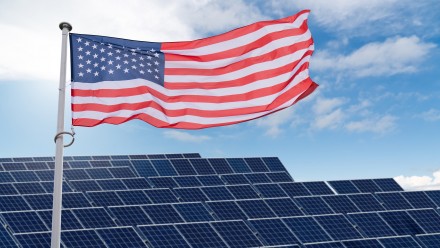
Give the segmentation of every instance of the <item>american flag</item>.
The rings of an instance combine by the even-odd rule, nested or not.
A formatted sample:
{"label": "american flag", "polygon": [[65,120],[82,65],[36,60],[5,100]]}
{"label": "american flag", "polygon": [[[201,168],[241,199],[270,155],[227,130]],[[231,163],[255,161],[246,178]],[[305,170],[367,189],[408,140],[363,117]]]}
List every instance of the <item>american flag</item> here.
{"label": "american flag", "polygon": [[140,119],[156,127],[167,128],[197,129],[238,123],[261,117],[291,106],[314,91],[317,86],[308,75],[309,60],[314,48],[312,37],[307,25],[308,9],[289,17],[277,20],[258,22],[220,35],[192,41],[159,43],[138,41],[109,37],[70,33],[73,125],[90,127],[103,123],[118,124],[134,119]]}

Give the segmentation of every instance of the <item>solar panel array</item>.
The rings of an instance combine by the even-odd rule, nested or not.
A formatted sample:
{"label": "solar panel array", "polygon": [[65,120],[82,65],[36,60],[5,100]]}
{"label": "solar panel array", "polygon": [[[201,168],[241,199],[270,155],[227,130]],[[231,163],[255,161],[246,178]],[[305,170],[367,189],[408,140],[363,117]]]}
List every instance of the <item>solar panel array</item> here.
{"label": "solar panel array", "polygon": [[[83,156],[65,157],[64,167],[61,247],[295,247],[440,247],[440,191],[418,191],[406,192],[392,179],[349,180],[321,182],[295,182],[278,159],[273,157],[253,158],[201,158],[199,154],[184,154],[132,155],[106,156]],[[0,247],[50,247],[54,157],[33,157],[29,158],[0,158]]]}

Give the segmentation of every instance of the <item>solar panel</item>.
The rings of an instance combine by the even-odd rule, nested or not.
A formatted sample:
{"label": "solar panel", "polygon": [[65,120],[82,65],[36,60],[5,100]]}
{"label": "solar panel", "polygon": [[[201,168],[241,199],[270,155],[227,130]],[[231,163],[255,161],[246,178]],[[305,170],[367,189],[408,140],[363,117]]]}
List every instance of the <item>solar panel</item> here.
{"label": "solar panel", "polygon": [[25,165],[28,170],[45,170],[49,169],[49,168],[45,162],[26,162]]}
{"label": "solar panel", "polygon": [[212,222],[211,224],[214,228],[228,245],[228,246],[233,248],[252,247],[259,247],[263,246],[263,245],[243,221],[229,221],[225,222]]}
{"label": "solar panel", "polygon": [[111,214],[116,218],[116,220],[120,225],[125,226],[130,226],[145,225],[152,224],[152,221],[150,219],[140,206],[118,206],[114,207],[109,207],[108,209]]}
{"label": "solar panel", "polygon": [[12,184],[2,183],[4,184],[0,184],[0,195],[14,195],[18,194],[18,192],[14,187]]}
{"label": "solar panel", "polygon": [[35,173],[39,179],[39,181],[53,181],[54,179],[54,171],[52,170],[41,170],[39,171],[35,171]]}
{"label": "solar panel", "polygon": [[1,215],[4,219],[6,223],[11,229],[15,233],[22,233],[37,232],[48,231],[48,229],[40,218],[35,211],[25,211],[21,212],[12,212],[2,213]]}
{"label": "solar panel", "polygon": [[150,204],[152,203],[150,199],[146,196],[142,190],[125,190],[121,191],[115,191],[116,193],[119,197],[124,203],[126,205],[135,205]]}
{"label": "solar panel", "polygon": [[[218,174],[226,174],[235,172],[236,173],[248,173],[252,172],[244,160],[245,159],[239,158],[227,158],[226,160],[230,166],[226,167],[228,169],[224,169],[221,173]],[[215,165],[214,168],[216,168]]]}
{"label": "solar panel", "polygon": [[155,225],[153,226],[138,226],[138,228],[147,239],[149,243],[153,247],[173,248],[175,247],[190,248],[190,246],[183,237],[177,230],[173,225]]}
{"label": "solar panel", "polygon": [[183,156],[185,158],[199,158],[201,157],[200,154],[196,153],[184,153]]}
{"label": "solar panel", "polygon": [[106,169],[108,168],[88,168],[90,169],[85,169],[86,173],[93,179],[106,179],[113,178],[113,175]]}
{"label": "solar panel", "polygon": [[399,193],[377,193],[376,196],[383,202],[386,209],[391,210],[414,209],[413,208],[405,198]]}
{"label": "solar panel", "polygon": [[[113,167],[127,167],[125,166],[131,167],[132,165],[131,161],[129,160],[121,159],[123,160],[114,160],[110,161]],[[111,156],[114,157],[116,156]]]}
{"label": "solar panel", "polygon": [[360,192],[352,182],[353,181],[345,180],[339,180],[337,181],[328,181],[328,182],[333,189],[339,194],[353,194],[360,193]]}
{"label": "solar panel", "polygon": [[91,166],[89,162],[90,161],[69,161],[68,163],[71,169],[72,168],[91,168]]}
{"label": "solar panel", "polygon": [[385,210],[385,209],[379,201],[371,194],[354,194],[350,195],[347,195],[352,202],[363,212],[376,211],[380,211]]}
{"label": "solar panel", "polygon": [[258,236],[264,240],[267,245],[281,245],[298,244],[298,241],[292,233],[283,222],[279,219],[259,219],[255,220],[249,220],[249,222],[252,226],[258,233]]}
{"label": "solar panel", "polygon": [[247,173],[249,174],[244,174],[244,175],[248,181],[252,184],[263,183],[270,183],[273,181],[265,174],[267,173]]}
{"label": "solar panel", "polygon": [[72,248],[95,247],[101,248],[106,248],[105,244],[94,230],[74,230],[70,231],[64,231],[61,233],[61,237],[62,241],[66,247]]}
{"label": "solar panel", "polygon": [[424,193],[426,192],[418,191],[413,191],[409,192],[401,192],[401,195],[415,208],[435,208],[436,206],[434,202],[430,200],[430,198]]}
{"label": "solar panel", "polygon": [[350,199],[345,195],[334,195],[330,196],[323,196],[322,199],[332,208],[335,213],[347,213],[360,212],[360,211]]}
{"label": "solar panel", "polygon": [[179,224],[175,226],[179,231],[185,238],[190,245],[195,248],[218,247],[228,247],[219,236],[211,226],[207,223],[196,223],[192,224]]}
{"label": "solar panel", "polygon": [[427,248],[437,248],[440,243],[440,234],[428,234],[424,235],[418,235],[416,236],[419,241]]}
{"label": "solar panel", "polygon": [[37,210],[52,209],[53,205],[53,195],[51,194],[36,194],[34,195],[27,195],[23,196],[24,198],[29,204],[33,210]]}
{"label": "solar panel", "polygon": [[404,211],[391,211],[387,212],[379,212],[380,216],[391,226],[398,235],[410,235],[423,234],[425,233],[421,227]]}
{"label": "solar panel", "polygon": [[112,174],[114,178],[134,178],[138,176],[128,167],[114,167],[112,168],[107,168],[108,171]]}
{"label": "solar panel", "polygon": [[431,191],[425,191],[425,192],[431,200],[435,203],[437,207],[440,207],[440,190],[435,190]]}
{"label": "solar panel", "polygon": [[245,184],[249,184],[249,182],[243,174],[229,174],[225,175],[222,175],[220,176],[223,181],[228,185],[236,185]]}
{"label": "solar panel", "polygon": [[92,159],[95,160],[111,160],[111,156],[104,156],[100,155],[102,156],[92,156]]}
{"label": "solar panel", "polygon": [[94,161],[89,161],[90,165],[95,168],[100,167],[110,167],[112,166],[110,162],[111,161],[101,160],[98,160]]}
{"label": "solar panel", "polygon": [[208,176],[210,175],[206,175],[204,176],[197,176],[197,179],[201,182],[203,186],[215,186],[224,185],[224,183],[220,178],[220,177],[216,175]]}
{"label": "solar panel", "polygon": [[146,189],[151,188],[151,187],[145,178],[124,178],[119,180],[128,188],[126,189]]}
{"label": "solar panel", "polygon": [[402,187],[392,178],[383,178],[379,179],[373,179],[374,183],[379,186],[380,189],[385,192],[399,191],[403,191]]}
{"label": "solar panel", "polygon": [[123,227],[121,228],[115,228],[97,229],[96,231],[99,235],[105,242],[109,248],[126,247],[135,248],[142,247],[146,247],[142,240],[134,230],[133,228],[129,227]]}
{"label": "solar panel", "polygon": [[116,191],[99,191],[97,192],[87,192],[87,195],[89,199],[91,199],[95,206],[103,207],[112,206],[116,206],[123,205],[122,201],[115,192]]}
{"label": "solar panel", "polygon": [[132,161],[131,161],[135,170],[139,176],[147,178],[150,177],[155,176],[159,176],[157,172],[151,164],[149,160],[134,160]]}
{"label": "solar panel", "polygon": [[183,154],[165,154],[166,158],[172,159],[179,158],[184,158]]}
{"label": "solar panel", "polygon": [[192,166],[199,175],[205,175],[216,174],[214,170],[211,166],[207,159],[197,158],[199,159],[189,159],[190,162]]}
{"label": "solar panel", "polygon": [[215,201],[213,202],[206,202],[206,204],[215,214],[219,220],[235,220],[246,219],[246,215],[244,213],[238,206],[234,201]]}
{"label": "solar panel", "polygon": [[[54,184],[52,180],[51,182],[40,182],[40,185],[45,189],[46,193],[53,193]],[[62,182],[63,192],[73,192],[72,188],[69,185],[66,181],[64,181]]]}
{"label": "solar panel", "polygon": [[20,183],[15,183],[13,184],[17,191],[21,194],[39,194],[46,193],[46,191],[39,182],[22,182]]}
{"label": "solar panel", "polygon": [[362,232],[365,237],[369,238],[380,237],[395,236],[397,235],[385,221],[376,213],[370,213],[356,213],[347,215],[358,228],[360,232]]}
{"label": "solar panel", "polygon": [[318,242],[333,241],[328,235],[312,217],[296,217],[294,218],[283,218],[282,220],[302,243],[309,243]]}
{"label": "solar panel", "polygon": [[167,158],[165,154],[151,154],[153,155],[148,155],[148,158],[151,159],[165,159]]}
{"label": "solar panel", "polygon": [[208,187],[202,187],[201,189],[205,195],[210,199],[208,200],[215,201],[228,200],[232,200],[236,199],[234,197],[229,191],[226,187],[222,186],[212,186]]}
{"label": "solar panel", "polygon": [[291,177],[287,172],[267,172],[269,173],[264,173],[272,180],[270,181],[280,183],[283,182],[294,182],[294,181]]}
{"label": "solar panel", "polygon": [[173,205],[165,204],[161,205],[157,204],[159,205],[148,205],[142,206],[143,209],[148,215],[153,222],[153,223],[158,224],[180,223],[184,222],[184,221],[180,216],[178,212],[171,206]]}
{"label": "solar panel", "polygon": [[196,176],[177,176],[172,178],[174,178],[174,179],[180,187],[195,187],[202,186],[201,182],[198,180]]}
{"label": "solar panel", "polygon": [[194,188],[177,188],[173,190],[175,194],[179,196],[179,200],[182,202],[194,202],[207,201],[208,199],[206,195],[202,192],[200,188]]}
{"label": "solar panel", "polygon": [[82,161],[80,160],[92,160],[92,157],[90,156],[73,156],[73,158],[76,162],[76,160]]}
{"label": "solar panel", "polygon": [[153,203],[174,203],[179,202],[179,201],[170,189],[153,189],[149,190],[144,190],[144,192]]}
{"label": "solar panel", "polygon": [[81,208],[73,209],[71,210],[77,218],[82,224],[85,228],[93,228],[112,227],[116,226],[116,224],[113,220],[108,214],[104,208],[100,207],[96,208]]}
{"label": "solar panel", "polygon": [[328,215],[316,216],[314,217],[330,236],[335,240],[361,239],[362,236],[353,226],[346,218],[343,214],[337,214],[335,215]]}
{"label": "solar panel", "polygon": [[3,212],[10,211],[14,211],[31,210],[30,206],[27,204],[21,195],[13,195],[9,196],[0,196],[0,211]]}
{"label": "solar panel", "polygon": [[254,184],[254,186],[260,193],[263,198],[271,198],[284,197],[288,197],[288,196],[281,187],[277,184]]}
{"label": "solar panel", "polygon": [[11,171],[10,174],[15,180],[17,182],[35,182],[39,181],[39,179],[34,172],[35,171]]}
{"label": "solar panel", "polygon": [[261,159],[262,158],[244,158],[245,162],[247,163],[249,167],[252,171],[253,172],[268,172],[269,170]]}
{"label": "solar panel", "polygon": [[101,180],[96,180],[96,181],[102,190],[123,190],[127,189],[127,188],[123,182],[119,179],[99,179]]}
{"label": "solar panel", "polygon": [[[23,248],[50,247],[51,243],[51,232],[39,232],[41,233],[36,233],[20,234],[14,235],[15,237]],[[0,239],[0,243],[1,247],[17,247],[17,245],[11,238],[6,245],[4,242],[5,238],[1,237]],[[61,243],[60,247],[64,247]]]}
{"label": "solar panel", "polygon": [[284,191],[291,197],[304,196],[310,196],[311,194],[305,187],[302,183],[297,183],[291,182],[293,183],[281,183],[279,184]]}
{"label": "solar panel", "polygon": [[408,236],[403,236],[405,237],[396,237],[380,238],[378,239],[379,241],[384,247],[389,248],[420,248],[421,246],[417,244],[417,243],[412,237]]}
{"label": "solar panel", "polygon": [[92,180],[76,180],[78,181],[71,180],[69,182],[76,191],[97,191],[102,190],[101,188],[96,181]]}
{"label": "solar panel", "polygon": [[160,176],[173,176],[178,175],[177,171],[175,170],[169,160],[159,159],[161,160],[151,160],[151,162],[154,166],[156,170]]}
{"label": "solar panel", "polygon": [[[78,220],[73,214],[70,210],[63,209],[62,212],[61,219],[62,217],[61,224],[61,229],[64,230],[70,230],[81,229],[83,228],[79,221]],[[37,212],[41,219],[43,220],[47,227],[51,227],[52,225],[52,210],[47,210],[45,211],[39,211]]]}
{"label": "solar panel", "polygon": [[239,206],[245,213],[248,217],[253,219],[256,218],[269,218],[276,217],[275,213],[271,210],[267,204],[262,200],[243,200],[235,202],[239,205]]}
{"label": "solar panel", "polygon": [[148,156],[146,155],[129,155],[129,158],[133,160],[141,160],[148,159]]}
{"label": "solar panel", "polygon": [[194,169],[190,163],[187,159],[172,159],[174,160],[170,160],[170,161],[179,175],[197,175],[196,171]]}
{"label": "solar panel", "polygon": [[327,242],[323,243],[318,243],[308,244],[304,245],[304,247],[311,248],[343,248],[345,247],[342,243],[338,242]]}
{"label": "solar panel", "polygon": [[352,183],[363,193],[369,193],[382,192],[382,190],[375,184],[373,180],[369,179],[364,179],[360,180],[352,180]]}
{"label": "solar panel", "polygon": [[72,192],[70,193],[63,193],[63,195],[62,204],[64,208],[83,208],[92,207],[91,203],[88,200],[83,193],[79,192]]}
{"label": "solar panel", "polygon": [[334,213],[331,209],[322,199],[322,198],[318,197],[314,196],[316,197],[296,197],[293,201],[297,202],[300,207],[302,207],[301,209],[310,215],[332,214]]}
{"label": "solar panel", "polygon": [[274,157],[263,157],[262,159],[263,161],[269,169],[269,171],[286,171],[285,167],[284,166],[279,159],[280,158]]}
{"label": "solar panel", "polygon": [[408,210],[407,212],[419,225],[425,232],[426,233],[440,233],[440,217],[437,212],[433,209],[421,209],[417,210]]}
{"label": "solar panel", "polygon": [[271,199],[263,199],[266,203],[273,211],[278,217],[297,216],[303,216],[304,214],[294,202],[289,198],[275,198]]}
{"label": "solar panel", "polygon": [[149,180],[153,183],[154,187],[159,188],[173,188],[178,187],[178,185],[174,180],[172,177],[150,177]]}
{"label": "solar panel", "polygon": [[15,182],[15,180],[11,175],[9,172],[6,172],[0,171],[0,183],[4,183]]}
{"label": "solar panel", "polygon": [[356,240],[344,241],[342,242],[346,247],[351,248],[361,248],[365,247],[374,248],[383,248],[383,247],[379,242],[378,240],[374,239],[365,239],[361,240]]}
{"label": "solar panel", "polygon": [[308,191],[312,193],[312,195],[334,195],[334,193],[330,188],[325,182],[303,182],[303,184],[308,190]]}
{"label": "solar panel", "polygon": [[182,203],[180,204],[173,204],[174,207],[186,222],[199,222],[214,221],[213,217],[211,215],[208,211],[203,205],[202,203]]}
{"label": "solar panel", "polygon": [[226,186],[229,191],[233,194],[236,199],[254,199],[259,198],[258,194],[255,191],[250,185],[229,185],[231,186]]}
{"label": "solar panel", "polygon": [[25,163],[2,163],[2,166],[5,171],[13,171],[26,170],[26,168],[24,164]]}
{"label": "solar panel", "polygon": [[208,159],[208,161],[211,166],[213,170],[211,174],[229,174],[234,173],[234,172],[229,164],[226,159],[220,158],[212,158]]}

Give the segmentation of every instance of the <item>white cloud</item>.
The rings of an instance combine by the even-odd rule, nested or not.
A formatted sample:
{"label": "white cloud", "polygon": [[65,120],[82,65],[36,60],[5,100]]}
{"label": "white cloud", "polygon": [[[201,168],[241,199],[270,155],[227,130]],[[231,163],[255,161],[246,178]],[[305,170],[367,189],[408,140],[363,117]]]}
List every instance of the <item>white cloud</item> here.
{"label": "white cloud", "polygon": [[267,116],[256,120],[255,123],[257,126],[266,128],[265,136],[266,135],[273,138],[274,138],[280,135],[283,131],[281,127],[282,125],[287,123],[291,121],[294,117],[293,112],[294,114],[294,109],[292,108],[288,108],[283,110]]}
{"label": "white cloud", "polygon": [[427,121],[440,121],[440,110],[434,109],[430,109],[430,110],[423,112],[419,115],[417,116]]}
{"label": "white cloud", "polygon": [[313,128],[320,129],[334,129],[338,127],[342,122],[344,120],[345,116],[344,112],[340,109],[337,109],[327,114],[318,115],[315,119],[312,125]]}
{"label": "white cloud", "polygon": [[432,177],[428,176],[408,176],[408,177],[401,175],[394,178],[405,190],[440,190],[440,170],[438,170],[433,173]]}
{"label": "white cloud", "polygon": [[346,99],[342,98],[325,98],[322,97],[318,98],[312,108],[313,108],[313,111],[317,114],[325,114],[340,106],[346,102]]}
{"label": "white cloud", "polygon": [[397,118],[394,116],[388,115],[384,115],[386,116],[378,117],[372,117],[359,121],[352,121],[347,124],[346,124],[345,128],[350,131],[355,132],[370,132],[380,134],[384,134],[389,132],[395,129],[396,125],[395,121],[396,123]]}
{"label": "white cloud", "polygon": [[211,137],[210,136],[202,135],[198,135],[188,134],[190,133],[174,130],[170,130],[164,132],[165,137],[176,140],[186,142],[198,143],[206,141],[211,139]]}
{"label": "white cloud", "polygon": [[419,70],[419,65],[436,46],[435,44],[423,42],[415,35],[410,37],[398,37],[390,38],[381,43],[379,42],[373,42],[365,45],[347,55],[336,55],[328,51],[317,52],[313,58],[311,65],[315,70],[322,71],[330,71],[341,72],[358,77],[392,75],[404,73],[412,73]]}

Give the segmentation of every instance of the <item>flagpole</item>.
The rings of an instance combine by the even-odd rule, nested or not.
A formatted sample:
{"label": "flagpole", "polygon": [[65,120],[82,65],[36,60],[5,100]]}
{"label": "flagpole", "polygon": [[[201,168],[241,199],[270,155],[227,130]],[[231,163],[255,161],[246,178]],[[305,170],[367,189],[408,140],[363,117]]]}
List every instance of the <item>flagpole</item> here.
{"label": "flagpole", "polygon": [[62,38],[61,61],[60,73],[59,88],[58,110],[57,131],[55,138],[56,147],[55,164],[54,185],[53,196],[52,227],[51,248],[59,248],[61,239],[61,220],[62,198],[63,163],[63,151],[64,147],[63,142],[63,134],[67,134],[64,131],[64,120],[65,98],[66,72],[67,50],[67,41],[68,33],[72,30],[72,26],[68,22],[63,22],[58,25],[62,31]]}

